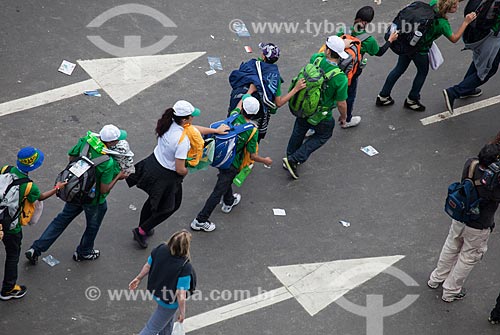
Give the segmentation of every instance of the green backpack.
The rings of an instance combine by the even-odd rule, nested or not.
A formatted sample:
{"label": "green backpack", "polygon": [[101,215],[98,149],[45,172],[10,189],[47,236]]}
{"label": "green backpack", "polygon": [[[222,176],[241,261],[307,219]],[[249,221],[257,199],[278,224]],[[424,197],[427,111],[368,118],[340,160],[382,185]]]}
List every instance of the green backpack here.
{"label": "green backpack", "polygon": [[289,91],[294,87],[299,79],[305,79],[306,83],[306,88],[300,91],[289,100],[289,108],[292,114],[299,118],[304,118],[311,119],[314,115],[314,119],[318,119],[314,114],[322,114],[327,115],[327,111],[322,104],[323,92],[326,90],[329,79],[343,72],[337,67],[326,73],[319,65],[324,58],[325,57],[317,57],[313,64],[310,63],[303,67],[297,76],[292,80]]}

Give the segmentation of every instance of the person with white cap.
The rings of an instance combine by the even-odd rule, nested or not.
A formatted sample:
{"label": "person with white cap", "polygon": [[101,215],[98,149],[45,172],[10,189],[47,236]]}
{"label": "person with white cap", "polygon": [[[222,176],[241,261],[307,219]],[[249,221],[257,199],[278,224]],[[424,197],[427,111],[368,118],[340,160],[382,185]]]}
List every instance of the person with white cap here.
{"label": "person with white cap", "polygon": [[[100,255],[100,250],[94,248],[94,242],[107,210],[107,206],[106,197],[118,181],[126,178],[128,174],[120,170],[119,164],[110,156],[109,159],[95,166],[95,176],[96,180],[95,189],[95,196],[90,202],[80,203],[66,202],[61,212],[55,217],[42,234],[31,246],[24,254],[31,264],[35,265],[41,253],[47,251],[73,220],[83,212],[85,212],[86,222],[86,228],[76,249],[73,255],[73,260],[78,262],[87,260],[92,261],[97,259]],[[70,149],[68,153],[70,162],[76,160],[82,155],[85,148],[89,148],[87,158],[92,159],[105,155],[103,149],[115,145],[118,141],[126,139],[127,133],[114,125],[109,124],[102,127],[97,139],[92,132],[88,132],[87,135],[79,139],[78,143]]]}
{"label": "person with white cap", "polygon": [[[32,147],[24,147],[17,153],[17,163],[15,167],[6,165],[1,168],[0,172],[6,180],[12,180],[12,183],[8,185],[4,197],[11,191],[7,191],[8,187],[13,188],[17,187],[17,193],[12,193],[18,200],[16,214],[11,217],[12,222],[7,222],[4,220],[0,220],[0,237],[5,247],[5,267],[4,276],[0,293],[0,300],[6,301],[7,300],[23,298],[27,292],[26,286],[17,284],[18,274],[18,265],[21,249],[22,238],[23,238],[21,217],[24,213],[25,201],[32,203],[36,201],[42,201],[54,195],[58,189],[63,188],[67,184],[63,182],[56,183],[53,189],[42,193],[37,185],[29,179],[29,172],[33,171],[40,167],[44,160],[44,154],[40,149]],[[8,203],[6,199],[2,199],[3,204]],[[9,206],[3,210],[8,212]],[[11,179],[6,175],[10,175]]]}
{"label": "person with white cap", "polygon": [[[270,166],[273,160],[269,157],[262,157],[258,155],[258,130],[253,127],[238,134],[238,138],[236,142],[236,153],[230,167],[226,169],[219,168],[219,172],[217,181],[213,191],[207,200],[203,208],[192,222],[190,226],[193,230],[210,232],[216,228],[215,224],[208,220],[215,208],[220,202],[222,197],[222,204],[221,211],[227,214],[231,212],[232,208],[240,203],[241,199],[241,195],[232,191],[232,186],[233,180],[238,173],[243,163],[245,150],[250,154],[250,160]],[[255,97],[248,95],[243,96],[242,109],[237,108],[230,114],[233,115],[239,113],[238,117],[232,122],[232,126],[236,126],[250,123],[252,116],[257,114],[260,108],[260,103]]]}
{"label": "person with white cap", "polygon": [[[148,193],[148,198],[142,206],[138,227],[132,230],[134,240],[138,243],[140,248],[148,248],[147,238],[154,233],[154,228],[170,217],[180,207],[182,199],[182,185],[183,179],[188,173],[186,161],[190,145],[188,137],[181,138],[185,125],[192,124],[193,118],[200,115],[200,110],[187,101],[179,99],[172,108],[168,108],[157,122],[156,130],[157,144],[152,154],[135,165],[136,172],[126,180],[129,187],[136,186]],[[215,129],[195,125],[202,135],[215,133],[220,134],[226,133],[229,127],[225,125]]]}
{"label": "person with white cap", "polygon": [[[321,91],[320,102],[321,100],[321,113],[317,113],[311,117],[315,118],[314,123],[311,118],[296,118],[294,126],[286,151],[287,156],[283,158],[283,167],[286,168],[294,179],[298,179],[298,165],[303,163],[308,159],[311,154],[325,144],[333,134],[335,122],[332,115],[332,111],[336,106],[340,114],[338,121],[341,126],[346,124],[347,111],[348,81],[347,77],[338,67],[339,60],[348,58],[348,54],[344,51],[345,45],[344,40],[337,36],[330,36],[326,41],[326,49],[324,53],[317,53],[312,56],[310,60],[311,65],[319,62],[319,67],[326,73],[332,73],[328,81],[326,89]],[[309,129],[314,129],[314,134],[304,141],[306,134]]]}

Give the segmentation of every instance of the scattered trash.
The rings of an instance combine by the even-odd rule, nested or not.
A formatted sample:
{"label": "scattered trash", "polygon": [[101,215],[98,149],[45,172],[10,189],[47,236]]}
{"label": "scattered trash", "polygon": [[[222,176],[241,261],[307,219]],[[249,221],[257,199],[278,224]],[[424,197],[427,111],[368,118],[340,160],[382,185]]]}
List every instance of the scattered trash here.
{"label": "scattered trash", "polygon": [[56,259],[51,255],[49,255],[47,256],[42,258],[42,260],[50,266],[52,267],[60,263],[60,261]]}
{"label": "scattered trash", "polygon": [[205,72],[207,76],[209,76],[214,74],[217,72],[213,69],[210,70]]}
{"label": "scattered trash", "polygon": [[445,113],[441,113],[437,115],[440,117],[438,118],[445,119],[446,117]]}
{"label": "scattered trash", "polygon": [[130,204],[129,207],[130,210],[135,211],[137,210],[136,206],[135,206],[132,204]]}
{"label": "scattered trash", "polygon": [[274,208],[273,207],[273,212],[275,216],[286,216],[286,213],[284,209]]}
{"label": "scattered trash", "polygon": [[440,152],[436,150],[435,153],[438,154]]}
{"label": "scattered trash", "polygon": [[374,3],[378,4],[376,5],[381,5],[382,1],[383,0],[374,0]]}
{"label": "scattered trash", "polygon": [[346,221],[340,220],[339,223],[340,223],[345,227],[350,227],[351,224],[349,224],[351,223]]}
{"label": "scattered trash", "polygon": [[215,39],[214,35],[210,35],[211,38],[214,39]]}
{"label": "scattered trash", "polygon": [[75,321],[77,320],[77,318],[73,317],[70,318]]}
{"label": "scattered trash", "polygon": [[209,65],[212,70],[218,70],[222,71],[223,70],[221,62],[221,59],[218,57],[209,57],[211,56],[207,57]]}
{"label": "scattered trash", "polygon": [[391,125],[389,125],[388,128],[393,131],[396,130],[395,126]]}
{"label": "scattered trash", "polygon": [[245,23],[240,20],[235,20],[232,24],[232,28],[235,33],[240,37],[249,37],[251,36],[245,24]]}
{"label": "scattered trash", "polygon": [[377,155],[379,152],[374,148],[370,145],[369,146],[363,147],[360,150],[367,154],[367,155],[372,156]]}
{"label": "scattered trash", "polygon": [[58,71],[70,76],[74,70],[76,66],[76,64],[70,62],[65,60],[63,60],[58,70]]}
{"label": "scattered trash", "polygon": [[22,81],[20,80],[18,80],[17,83],[22,83]]}
{"label": "scattered trash", "polygon": [[244,47],[246,52],[248,53],[252,53],[252,48],[250,46],[246,46]]}
{"label": "scattered trash", "polygon": [[92,90],[88,91],[84,91],[84,95],[97,97],[101,97],[101,95],[99,91],[97,90]]}
{"label": "scattered trash", "polygon": [[327,2],[329,0],[322,0],[322,2]]}
{"label": "scattered trash", "polygon": [[270,169],[271,169],[271,166],[264,164],[263,164],[265,168]]}

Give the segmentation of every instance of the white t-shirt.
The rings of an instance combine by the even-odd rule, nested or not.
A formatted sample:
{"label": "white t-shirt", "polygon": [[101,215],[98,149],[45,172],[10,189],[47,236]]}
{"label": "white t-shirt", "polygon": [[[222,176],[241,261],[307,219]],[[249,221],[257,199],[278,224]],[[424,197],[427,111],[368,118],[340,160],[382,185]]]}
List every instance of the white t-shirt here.
{"label": "white t-shirt", "polygon": [[168,131],[158,138],[157,145],[154,150],[154,154],[159,163],[164,167],[171,170],[176,171],[175,166],[175,159],[187,159],[187,154],[190,148],[190,143],[187,135],[179,145],[179,140],[181,136],[184,129],[180,126],[177,123],[173,122]]}

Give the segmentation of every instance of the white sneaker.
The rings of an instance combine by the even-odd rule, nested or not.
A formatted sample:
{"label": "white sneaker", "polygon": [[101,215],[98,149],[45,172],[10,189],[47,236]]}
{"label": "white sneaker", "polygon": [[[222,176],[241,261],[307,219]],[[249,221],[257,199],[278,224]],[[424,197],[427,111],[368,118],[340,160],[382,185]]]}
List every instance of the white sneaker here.
{"label": "white sneaker", "polygon": [[238,193],[234,193],[233,196],[234,196],[234,200],[232,205],[227,205],[223,203],[221,208],[222,212],[226,213],[226,214],[231,212],[232,208],[240,203],[241,199],[241,195]]}
{"label": "white sneaker", "polygon": [[351,120],[350,122],[346,122],[344,125],[340,126],[344,129],[352,127],[354,127],[358,126],[361,121],[361,117],[359,116],[352,116]]}
{"label": "white sneaker", "polygon": [[305,136],[306,138],[309,137],[313,136],[315,134],[315,130],[314,129],[310,129],[306,132]]}
{"label": "white sneaker", "polygon": [[196,219],[194,219],[190,225],[191,229],[198,231],[202,230],[208,232],[214,231],[216,227],[215,224],[214,224],[208,220],[204,222],[200,222]]}

